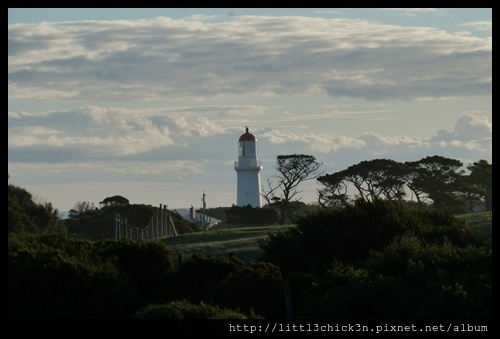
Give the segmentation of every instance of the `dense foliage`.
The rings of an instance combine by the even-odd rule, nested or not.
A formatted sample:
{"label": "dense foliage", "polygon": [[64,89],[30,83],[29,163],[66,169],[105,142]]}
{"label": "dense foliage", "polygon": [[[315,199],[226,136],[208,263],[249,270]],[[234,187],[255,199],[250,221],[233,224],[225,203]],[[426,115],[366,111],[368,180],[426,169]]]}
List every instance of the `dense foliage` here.
{"label": "dense foliage", "polygon": [[[21,188],[9,185],[8,212],[8,319],[285,319],[292,316],[296,319],[490,319],[492,315],[492,244],[491,233],[482,232],[458,219],[448,207],[419,208],[398,199],[362,198],[343,206],[317,207],[298,217],[296,226],[285,231],[271,234],[259,243],[264,254],[259,261],[246,264],[236,257],[194,256],[179,263],[178,270],[174,269],[170,250],[163,242],[128,239],[111,240],[104,230],[116,213],[128,213],[129,220],[137,222],[151,216],[151,206],[125,204],[123,199],[111,199],[110,204],[100,209],[88,208],[84,203],[67,222],[68,234],[50,204],[34,202],[32,195]],[[487,194],[489,181],[477,174],[483,181],[481,194]],[[476,163],[481,173],[491,168],[488,164]]]}
{"label": "dense foliage", "polygon": [[260,243],[266,254],[261,259],[279,266],[284,275],[289,277],[292,288],[300,288],[301,292],[294,295],[295,313],[298,318],[352,318],[384,319],[403,318],[409,319],[442,318],[487,318],[492,316],[492,260],[491,235],[475,230],[445,210],[408,208],[402,201],[378,200],[370,202],[360,199],[354,205],[341,208],[321,209],[300,219],[296,228],[272,235]]}
{"label": "dense foliage", "polygon": [[151,304],[132,315],[132,319],[174,319],[178,320],[187,319],[250,319],[247,315],[237,311],[238,310],[225,309],[202,302],[198,304],[193,304],[183,300],[179,300],[161,304]]}
{"label": "dense foliage", "polygon": [[36,202],[31,193],[20,187],[12,185],[8,185],[8,232],[26,232],[33,233],[56,232],[63,232],[65,231],[59,222],[58,210],[54,208],[50,202]]}
{"label": "dense foliage", "polygon": [[114,263],[116,257],[105,257],[97,254],[96,249],[99,245],[80,239],[68,239],[64,235],[48,234],[38,235],[30,234],[20,235],[10,234],[8,244],[8,319],[86,319],[125,318],[138,307],[144,303],[131,285],[127,283],[128,275],[124,272],[120,272]]}
{"label": "dense foliage", "polygon": [[370,202],[360,199],[353,204],[345,207],[321,208],[298,219],[297,226],[286,232],[271,234],[268,239],[261,240],[260,247],[266,252],[262,259],[271,262],[280,267],[285,274],[291,271],[323,274],[335,259],[348,263],[366,259],[370,251],[380,250],[391,242],[397,236],[411,233],[429,243],[441,243],[448,239],[461,246],[472,245],[481,245],[487,242],[484,235],[467,226],[448,211],[409,208],[403,202],[387,200],[377,200]]}
{"label": "dense foliage", "polygon": [[276,211],[270,208],[255,208],[250,205],[244,206],[236,206],[234,205],[226,211],[227,223],[239,227],[263,226],[275,224],[278,220],[278,217]]}
{"label": "dense foliage", "polygon": [[469,173],[464,170],[463,163],[457,160],[435,155],[426,157],[417,161],[412,161],[401,163],[387,159],[375,159],[361,162],[341,171],[321,176],[317,181],[323,186],[319,191],[318,202],[323,206],[347,206],[357,199],[368,201],[379,199],[413,201],[420,207],[429,206],[438,209],[447,208],[456,213],[473,212],[477,205],[486,210],[491,211],[492,187],[492,165],[483,160],[474,163],[467,166]]}
{"label": "dense foliage", "polygon": [[[64,221],[69,235],[95,240],[114,239],[115,237],[114,231],[116,216],[127,220],[127,225],[141,229],[145,228],[149,223],[157,208],[150,205],[140,204],[115,204],[107,205],[99,209],[90,209],[77,213],[72,214],[69,218]],[[183,219],[179,214],[169,211],[169,216],[175,224],[176,229],[179,234],[191,233],[200,231],[199,227],[194,223]]]}
{"label": "dense foliage", "polygon": [[299,314],[299,318],[370,319],[489,319],[492,315],[491,249],[473,246],[459,247],[448,241],[441,243],[427,244],[415,236],[401,236],[381,251],[373,252],[366,261],[353,265],[346,264],[336,261],[321,279],[319,284],[312,286],[301,295],[302,307]]}

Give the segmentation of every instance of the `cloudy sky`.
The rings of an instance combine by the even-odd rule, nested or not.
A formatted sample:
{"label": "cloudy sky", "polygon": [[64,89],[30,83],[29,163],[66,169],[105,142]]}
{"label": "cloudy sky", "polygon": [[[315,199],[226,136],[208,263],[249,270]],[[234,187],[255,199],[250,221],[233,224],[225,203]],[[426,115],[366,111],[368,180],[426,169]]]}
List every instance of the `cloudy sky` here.
{"label": "cloudy sky", "polygon": [[[274,167],[277,154],[313,154],[322,165],[323,173],[334,173],[365,160],[386,158],[402,162],[437,155],[460,160],[466,165],[482,159],[492,162],[492,9],[401,8],[383,9],[330,8],[274,9],[211,8],[205,9],[74,9],[8,9],[8,161],[9,183],[26,189],[40,201],[51,202],[59,211],[67,211],[83,200],[97,205],[106,197],[121,195],[134,204],[167,205],[171,208],[200,207],[202,194],[206,194],[207,207],[226,207],[236,203],[236,179],[237,141],[247,125],[258,140],[259,159],[263,162],[262,183],[276,173]],[[303,203],[316,202],[319,185],[313,179],[300,186]]]}

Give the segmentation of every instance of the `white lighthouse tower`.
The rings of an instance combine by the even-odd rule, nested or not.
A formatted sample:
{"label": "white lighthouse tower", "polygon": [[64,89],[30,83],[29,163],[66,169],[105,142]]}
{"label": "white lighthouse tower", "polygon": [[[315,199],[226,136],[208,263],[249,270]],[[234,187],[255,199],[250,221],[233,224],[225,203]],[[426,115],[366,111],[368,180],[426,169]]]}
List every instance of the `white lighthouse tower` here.
{"label": "white lighthouse tower", "polygon": [[262,207],[260,191],[261,187],[260,174],[262,167],[262,162],[258,161],[257,148],[257,139],[249,131],[248,126],[246,126],[246,132],[240,136],[238,143],[238,161],[235,161],[234,167],[237,173],[237,206],[243,207],[249,205],[253,207]]}

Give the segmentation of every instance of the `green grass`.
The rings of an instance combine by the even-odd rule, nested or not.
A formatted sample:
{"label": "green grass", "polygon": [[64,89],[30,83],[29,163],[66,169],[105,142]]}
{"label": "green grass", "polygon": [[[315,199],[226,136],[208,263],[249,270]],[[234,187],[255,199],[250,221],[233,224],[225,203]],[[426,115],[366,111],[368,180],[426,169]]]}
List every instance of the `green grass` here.
{"label": "green grass", "polygon": [[482,231],[490,233],[492,232],[492,211],[488,212],[479,212],[471,213],[467,214],[457,215],[457,218],[464,220],[467,224],[472,226]]}
{"label": "green grass", "polygon": [[165,238],[161,240],[167,245],[171,252],[175,268],[177,269],[180,255],[183,259],[187,259],[196,254],[203,256],[222,256],[227,258],[234,256],[248,264],[253,261],[257,261],[262,254],[262,250],[258,246],[258,239],[266,238],[268,234],[287,230],[294,226],[288,225],[283,226],[266,226],[258,227],[238,228],[223,230],[217,230],[194,233]]}
{"label": "green grass", "polygon": [[[166,243],[171,252],[175,268],[177,269],[180,255],[184,259],[188,259],[194,254],[198,254],[202,256],[222,256],[228,258],[234,255],[247,264],[253,261],[257,261],[262,254],[262,250],[258,247],[257,240],[267,237],[270,232],[278,232],[287,230],[294,225],[287,225],[283,226],[270,226],[256,227],[238,228],[222,230],[210,230],[203,232],[193,233],[181,235],[174,237],[164,238],[160,240]],[[458,218],[466,221],[468,225],[472,225],[482,231],[487,232],[491,232],[492,224],[492,212],[477,212],[475,213],[457,215]]]}

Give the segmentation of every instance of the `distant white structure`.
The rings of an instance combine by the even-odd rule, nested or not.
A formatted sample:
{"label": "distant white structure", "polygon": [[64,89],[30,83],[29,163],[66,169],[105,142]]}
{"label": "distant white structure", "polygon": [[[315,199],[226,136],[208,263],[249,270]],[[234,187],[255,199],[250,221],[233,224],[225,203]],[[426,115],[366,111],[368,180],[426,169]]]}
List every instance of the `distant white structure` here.
{"label": "distant white structure", "polygon": [[257,146],[257,139],[249,131],[248,125],[246,127],[246,132],[238,139],[238,161],[235,161],[234,167],[237,173],[237,206],[243,207],[249,205],[253,207],[262,207],[260,190],[261,191],[260,171],[262,170],[262,162],[258,161]]}
{"label": "distant white structure", "polygon": [[194,222],[200,226],[201,230],[205,231],[221,222],[221,220],[211,217],[206,214],[206,201],[205,199],[206,195],[203,191],[202,200],[202,212],[196,212],[192,204],[188,211],[188,209],[175,209],[174,211],[180,214],[184,219],[189,221]]}
{"label": "distant white structure", "polygon": [[188,221],[193,222],[199,225],[203,229],[201,230],[206,230],[216,225],[222,221],[199,212],[195,211],[193,205],[189,208],[182,208],[174,209],[172,211],[177,213],[184,219]]}

